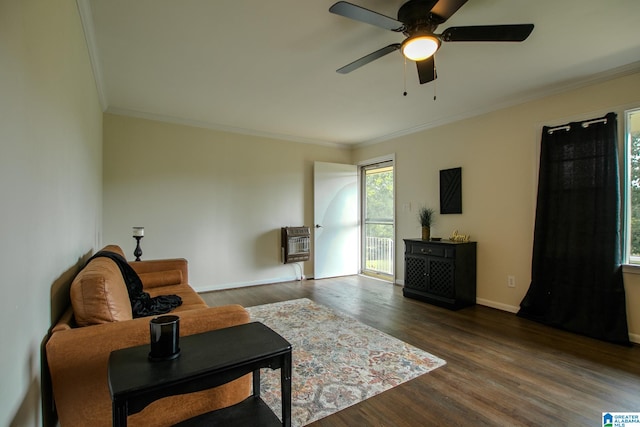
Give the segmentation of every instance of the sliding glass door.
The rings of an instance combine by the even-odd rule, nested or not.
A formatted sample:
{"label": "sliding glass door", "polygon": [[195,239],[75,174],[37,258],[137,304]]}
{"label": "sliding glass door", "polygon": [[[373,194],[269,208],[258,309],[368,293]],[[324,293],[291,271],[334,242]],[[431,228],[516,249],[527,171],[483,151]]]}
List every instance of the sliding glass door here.
{"label": "sliding glass door", "polygon": [[394,241],[395,220],[394,215],[394,169],[392,161],[361,167],[362,197],[362,273],[393,281],[394,275],[394,260],[395,256]]}

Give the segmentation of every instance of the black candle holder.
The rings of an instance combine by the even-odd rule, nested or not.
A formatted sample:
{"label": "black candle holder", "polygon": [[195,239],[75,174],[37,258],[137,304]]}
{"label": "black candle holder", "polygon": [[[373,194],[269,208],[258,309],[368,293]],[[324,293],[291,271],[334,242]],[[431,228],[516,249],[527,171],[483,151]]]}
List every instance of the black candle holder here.
{"label": "black candle holder", "polygon": [[140,245],[140,240],[144,237],[142,236],[133,236],[136,240],[137,242],[136,247],[134,251],[134,256],[136,257],[135,261],[139,261],[141,260],[140,258],[143,253],[141,248]]}

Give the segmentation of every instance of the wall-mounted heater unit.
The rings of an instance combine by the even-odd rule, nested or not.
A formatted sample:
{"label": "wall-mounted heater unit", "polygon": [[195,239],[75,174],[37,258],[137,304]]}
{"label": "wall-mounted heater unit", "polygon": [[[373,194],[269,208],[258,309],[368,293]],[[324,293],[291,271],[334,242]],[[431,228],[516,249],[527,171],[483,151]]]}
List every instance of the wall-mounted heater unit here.
{"label": "wall-mounted heater unit", "polygon": [[285,227],[281,228],[281,248],[282,260],[285,264],[310,260],[310,227],[303,226],[301,227]]}

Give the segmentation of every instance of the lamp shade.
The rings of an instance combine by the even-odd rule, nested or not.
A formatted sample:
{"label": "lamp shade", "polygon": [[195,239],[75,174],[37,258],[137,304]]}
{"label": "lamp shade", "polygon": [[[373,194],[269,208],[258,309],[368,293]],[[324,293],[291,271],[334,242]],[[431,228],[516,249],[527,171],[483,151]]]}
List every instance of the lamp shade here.
{"label": "lamp shade", "polygon": [[402,44],[402,53],[407,58],[414,61],[422,61],[432,56],[438,49],[440,45],[440,40],[436,37],[432,35],[418,35],[407,38]]}

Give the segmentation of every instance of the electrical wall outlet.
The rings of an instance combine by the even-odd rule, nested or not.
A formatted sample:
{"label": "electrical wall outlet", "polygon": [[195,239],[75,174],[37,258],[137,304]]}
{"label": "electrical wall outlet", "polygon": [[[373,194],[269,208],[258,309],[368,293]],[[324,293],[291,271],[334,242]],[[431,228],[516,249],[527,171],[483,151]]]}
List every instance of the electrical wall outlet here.
{"label": "electrical wall outlet", "polygon": [[507,286],[511,288],[515,288],[516,285],[515,276],[509,275],[507,279]]}

